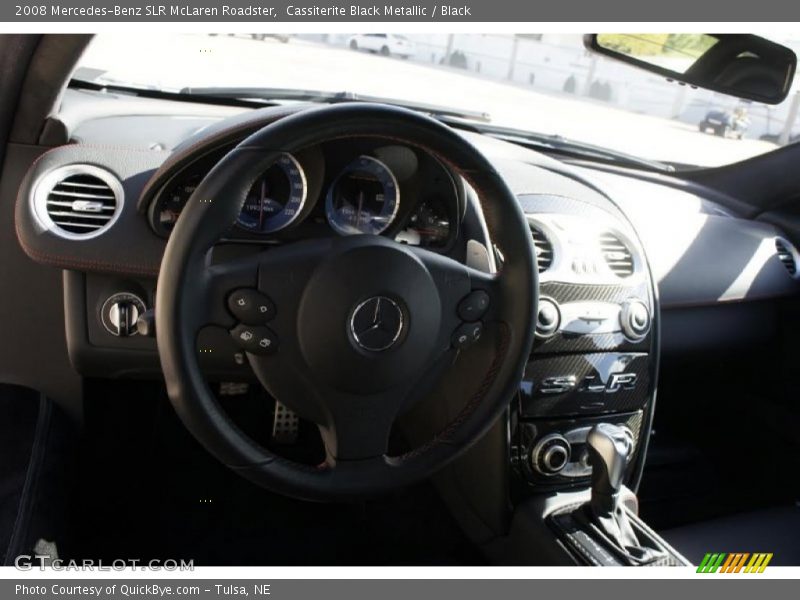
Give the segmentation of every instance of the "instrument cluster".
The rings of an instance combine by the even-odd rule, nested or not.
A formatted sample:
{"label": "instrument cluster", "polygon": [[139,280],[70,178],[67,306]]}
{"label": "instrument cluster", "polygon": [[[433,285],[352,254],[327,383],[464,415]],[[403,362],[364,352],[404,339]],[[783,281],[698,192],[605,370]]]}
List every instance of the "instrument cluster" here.
{"label": "instrument cluster", "polygon": [[[270,243],[323,235],[385,235],[402,243],[445,250],[455,240],[459,221],[463,213],[463,197],[453,175],[436,159],[424,152],[408,147],[355,138],[332,142],[293,154],[284,153],[253,183],[227,240]],[[172,176],[153,199],[148,210],[151,227],[159,236],[168,237],[201,181],[231,147],[226,147],[198,159]]]}

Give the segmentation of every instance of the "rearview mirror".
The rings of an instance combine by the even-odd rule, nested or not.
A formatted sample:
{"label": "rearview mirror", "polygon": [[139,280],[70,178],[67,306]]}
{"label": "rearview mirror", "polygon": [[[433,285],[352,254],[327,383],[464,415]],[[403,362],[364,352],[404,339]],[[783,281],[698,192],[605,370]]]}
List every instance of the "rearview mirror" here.
{"label": "rearview mirror", "polygon": [[588,49],[614,59],[619,60],[676,81],[730,95],[769,104],[780,104],[789,93],[796,69],[797,57],[791,49],[761,37],[747,34],[589,34],[584,41]]}

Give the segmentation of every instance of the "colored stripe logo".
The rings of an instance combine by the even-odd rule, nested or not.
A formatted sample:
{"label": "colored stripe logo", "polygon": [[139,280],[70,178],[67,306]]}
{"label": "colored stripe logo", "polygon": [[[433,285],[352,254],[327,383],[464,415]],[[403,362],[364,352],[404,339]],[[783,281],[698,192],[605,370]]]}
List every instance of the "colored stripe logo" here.
{"label": "colored stripe logo", "polygon": [[697,569],[697,573],[763,573],[773,556],[773,553],[707,553],[700,564]]}

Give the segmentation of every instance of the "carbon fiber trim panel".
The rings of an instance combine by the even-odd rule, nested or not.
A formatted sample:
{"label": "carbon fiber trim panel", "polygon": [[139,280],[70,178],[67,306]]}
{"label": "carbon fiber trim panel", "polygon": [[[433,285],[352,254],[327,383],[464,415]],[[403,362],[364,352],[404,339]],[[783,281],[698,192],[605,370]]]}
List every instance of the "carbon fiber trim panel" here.
{"label": "carbon fiber trim panel", "polygon": [[[541,283],[541,297],[547,297],[561,305],[573,302],[587,302],[610,303],[621,305],[628,300],[637,299],[645,303],[652,314],[654,310],[648,283],[644,282],[632,287],[619,285],[581,285],[551,282]],[[615,350],[637,352],[649,352],[651,344],[650,334],[636,343],[627,339],[620,333],[612,333],[581,335],[572,334],[559,331],[549,338],[537,338],[534,345],[533,353],[539,355],[572,352],[591,352]]]}
{"label": "carbon fiber trim panel", "polygon": [[652,305],[647,282],[642,282],[635,286],[613,285],[581,285],[553,282],[544,282],[541,286],[541,292],[543,296],[548,296],[562,303],[581,301],[613,302],[620,303],[632,298],[637,298],[643,301],[652,309]]}
{"label": "carbon fiber trim panel", "polygon": [[[553,268],[542,273],[540,283],[541,297],[550,299],[560,306],[576,302],[621,305],[630,300],[639,300],[646,305],[653,319],[657,318],[651,280],[644,253],[636,235],[624,215],[608,200],[601,207],[600,198],[593,202],[547,194],[529,194],[518,197],[522,206],[532,223],[550,223],[550,243],[559,238],[561,243],[554,243],[552,260]],[[597,234],[592,227],[620,231],[627,239],[638,270],[633,276],[609,282],[595,281],[599,274],[576,272],[563,262],[572,260],[569,256],[582,260],[594,256],[592,236]],[[634,343],[618,332],[607,332],[578,335],[574,333],[559,331],[552,336],[537,339],[533,351],[534,355],[576,352],[619,351],[646,352],[651,351],[651,334]],[[557,215],[570,215],[569,219],[560,219]],[[559,251],[566,256],[559,257]],[[551,215],[546,220],[543,215]]]}
{"label": "carbon fiber trim panel", "polygon": [[647,354],[637,353],[591,353],[538,358],[528,364],[520,386],[519,411],[522,416],[528,418],[552,416],[568,416],[584,414],[596,415],[641,409],[647,403],[650,386],[649,358]]}
{"label": "carbon fiber trim panel", "polygon": [[[533,489],[538,492],[559,488],[586,487],[589,478],[588,474],[584,477],[568,477],[560,475],[543,475],[532,469],[531,456],[536,443],[545,436],[555,433],[567,435],[572,431],[590,427],[601,422],[623,425],[629,428],[633,434],[635,442],[633,453],[630,460],[631,465],[636,462],[646,434],[644,426],[644,412],[638,411],[610,416],[583,417],[529,421],[518,421],[512,431],[512,444],[511,453],[513,470],[516,476],[515,483],[515,492],[519,494],[528,494]],[[585,443],[572,443],[569,462],[581,462],[585,450]]]}

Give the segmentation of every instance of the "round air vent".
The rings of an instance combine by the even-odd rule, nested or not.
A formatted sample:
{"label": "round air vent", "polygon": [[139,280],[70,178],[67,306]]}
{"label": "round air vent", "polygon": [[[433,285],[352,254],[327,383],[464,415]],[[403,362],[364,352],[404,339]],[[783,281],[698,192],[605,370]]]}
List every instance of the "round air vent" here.
{"label": "round air vent", "polygon": [[539,274],[545,271],[552,265],[554,256],[553,245],[541,229],[531,223],[530,228],[535,247]]}
{"label": "round air vent", "polygon": [[797,268],[797,250],[787,241],[776,237],[775,245],[778,258],[782,262],[786,269],[792,277],[797,277],[798,273]]}
{"label": "round air vent", "polygon": [[634,261],[632,253],[623,240],[617,234],[607,231],[600,234],[599,241],[600,251],[609,269],[616,275],[621,278],[630,277],[634,272]]}
{"label": "round air vent", "polygon": [[62,237],[70,239],[88,239],[101,234],[114,224],[122,209],[123,194],[121,184],[115,176],[106,170],[90,165],[70,165],[57,168],[45,174],[34,188],[33,203],[34,212],[43,227]]}

